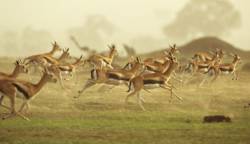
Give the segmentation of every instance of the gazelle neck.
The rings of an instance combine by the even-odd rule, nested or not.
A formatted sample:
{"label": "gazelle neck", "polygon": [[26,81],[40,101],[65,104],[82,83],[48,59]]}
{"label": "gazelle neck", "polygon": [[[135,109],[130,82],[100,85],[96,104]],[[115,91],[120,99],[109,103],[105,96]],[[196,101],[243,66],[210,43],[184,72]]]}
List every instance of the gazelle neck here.
{"label": "gazelle neck", "polygon": [[140,64],[139,63],[135,63],[129,71],[129,72],[134,73],[136,73],[140,67]]}
{"label": "gazelle neck", "polygon": [[238,64],[239,60],[240,59],[234,58],[233,62],[231,63],[235,66]]}
{"label": "gazelle neck", "polygon": [[64,53],[56,60],[60,61],[64,60],[66,58],[68,54],[69,53]]}
{"label": "gazelle neck", "polygon": [[171,60],[170,66],[169,67],[163,74],[167,77],[169,77],[174,70],[175,70],[178,65],[178,63]]}
{"label": "gazelle neck", "polygon": [[49,52],[46,54],[50,56],[54,55],[57,50],[54,46],[53,49]]}
{"label": "gazelle neck", "polygon": [[75,67],[80,65],[82,61],[79,59],[74,63],[72,65]]}
{"label": "gazelle neck", "polygon": [[109,57],[111,60],[112,61],[115,55],[115,51],[116,50],[112,49],[109,55]]}
{"label": "gazelle neck", "polygon": [[9,75],[9,77],[16,78],[19,74],[20,73],[18,65],[17,64],[15,68],[12,73],[12,74]]}
{"label": "gazelle neck", "polygon": [[44,74],[38,83],[34,85],[34,93],[35,93],[39,92],[42,88],[48,81],[48,75],[46,74]]}

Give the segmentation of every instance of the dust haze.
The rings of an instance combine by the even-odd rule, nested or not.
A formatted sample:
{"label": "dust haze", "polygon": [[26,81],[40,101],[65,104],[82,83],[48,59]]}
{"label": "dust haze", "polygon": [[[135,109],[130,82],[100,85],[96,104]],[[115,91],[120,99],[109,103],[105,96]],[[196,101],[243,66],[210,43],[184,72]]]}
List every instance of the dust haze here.
{"label": "dust haze", "polygon": [[223,0],[210,1],[208,0],[184,0],[168,1],[164,0],[148,1],[136,0],[118,1],[114,0],[100,1],[96,0],[90,1],[86,1],[76,0],[72,1],[62,0],[39,0],[28,0],[24,1],[14,0],[0,1],[0,16],[1,20],[0,27],[0,42],[1,56],[25,56],[37,52],[47,51],[51,48],[50,43],[55,40],[64,47],[69,47],[74,55],[79,54],[78,50],[69,38],[72,34],[78,40],[80,44],[101,51],[105,50],[107,44],[113,43],[117,44],[121,54],[125,54],[121,45],[125,43],[132,46],[140,53],[161,49],[173,43],[177,43],[177,45],[181,45],[195,38],[207,36],[216,36],[244,50],[250,50],[249,45],[250,29],[248,26],[250,23],[248,16],[248,9],[249,1]]}

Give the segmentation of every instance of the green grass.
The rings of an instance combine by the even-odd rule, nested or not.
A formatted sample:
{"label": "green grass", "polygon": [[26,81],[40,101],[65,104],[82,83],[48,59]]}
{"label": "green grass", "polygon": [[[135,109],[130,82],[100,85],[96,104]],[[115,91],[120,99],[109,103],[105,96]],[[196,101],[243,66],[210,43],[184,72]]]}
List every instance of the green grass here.
{"label": "green grass", "polygon": [[[126,87],[122,86],[110,90],[106,87],[98,91],[101,86],[96,86],[88,90],[78,99],[73,98],[86,79],[86,75],[77,79],[77,85],[73,80],[65,85],[71,89],[66,91],[61,89],[59,84],[48,84],[32,102],[30,111],[27,115],[32,121],[25,121],[18,117],[0,121],[0,144],[59,144],[113,144],[205,144],[249,144],[250,140],[250,108],[244,109],[244,105],[250,103],[249,73],[242,73],[238,81],[232,81],[229,76],[221,78],[211,86],[206,85],[202,88],[197,88],[196,84],[190,84],[183,87],[177,84],[178,89],[176,91],[179,96],[183,97],[184,101],[178,101],[175,97],[172,103],[169,103],[169,92],[161,89],[152,90],[153,95],[143,91],[142,94],[146,100],[145,107],[147,111],[143,112],[136,103],[136,99],[133,97],[128,105],[123,104],[126,94]],[[220,123],[206,124],[202,123],[204,115],[221,114],[232,117],[232,123]],[[0,108],[0,114],[7,111]],[[3,102],[8,105],[8,98]],[[20,104],[20,100],[18,100],[18,108]]]}
{"label": "green grass", "polygon": [[[234,144],[239,142],[246,143],[250,141],[249,132],[250,134],[249,126],[250,128],[249,117],[240,117],[236,119],[231,123],[209,124],[202,124],[202,116],[192,114],[190,117],[188,114],[183,114],[153,111],[149,112],[142,112],[126,111],[122,112],[112,111],[97,112],[93,111],[85,111],[80,113],[68,114],[58,113],[54,115],[53,113],[39,114],[33,114],[31,123],[20,119],[13,119],[1,122],[0,128],[0,138],[1,142],[12,143],[90,143],[186,143],[230,143]],[[250,112],[249,111],[244,113],[246,114]]]}

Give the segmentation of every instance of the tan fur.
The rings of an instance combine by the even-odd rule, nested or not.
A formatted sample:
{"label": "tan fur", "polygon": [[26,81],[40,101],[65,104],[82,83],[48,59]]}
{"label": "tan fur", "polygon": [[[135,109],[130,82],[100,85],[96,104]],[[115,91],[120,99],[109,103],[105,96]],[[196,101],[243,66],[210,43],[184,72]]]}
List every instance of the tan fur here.
{"label": "tan fur", "polygon": [[10,74],[5,74],[7,73],[0,72],[0,79],[12,79],[10,78],[14,79],[18,77],[17,76],[21,73],[27,73],[28,71],[26,66],[21,60],[17,60],[15,63],[15,67],[12,73]]}
{"label": "tan fur", "polygon": [[[140,92],[142,89],[146,90],[145,84],[147,84],[144,82],[156,82],[156,84],[159,84],[159,87],[170,90],[171,94],[171,98],[172,98],[173,90],[172,92],[173,87],[169,82],[170,79],[174,71],[178,66],[178,62],[176,60],[174,56],[173,58],[172,56],[171,61],[169,68],[163,73],[158,72],[154,73],[148,73],[144,74],[142,73],[141,75],[137,76],[130,81],[129,90],[133,89],[133,93],[132,91],[129,95],[128,94],[125,100],[127,102],[129,97],[134,96],[132,95],[137,95],[137,101],[142,110],[146,110],[145,109],[142,104],[143,100],[144,99],[140,96]],[[181,98],[176,95],[177,98],[180,99],[182,99]]]}
{"label": "tan fur", "polygon": [[[103,83],[111,85],[120,85],[121,83],[125,84],[138,75],[143,71],[144,71],[144,67],[139,58],[138,58],[134,61],[136,61],[132,67],[132,68],[128,70],[124,69],[114,69],[110,70],[100,69],[96,69],[92,70],[91,74],[92,78],[88,80],[82,90],[79,91],[79,97],[81,93],[83,93],[86,89],[99,83]],[[96,78],[92,75],[96,75]],[[115,76],[115,78],[113,77],[111,76]]]}
{"label": "tan fur", "polygon": [[[55,82],[56,82],[54,78],[53,80],[53,75],[49,74],[47,70],[43,75],[39,82],[36,84],[35,84],[25,81],[13,79],[10,79],[0,80],[0,92],[1,94],[0,103],[3,107],[10,109],[11,113],[6,116],[2,119],[10,118],[9,117],[17,115],[25,119],[25,120],[29,120],[29,119],[21,114],[20,113],[26,105],[28,109],[29,102],[41,89],[47,82],[52,80]],[[15,100],[19,93],[24,94],[24,93],[26,94],[24,96],[20,96],[24,99],[24,101],[18,113],[15,108]],[[2,103],[4,97],[8,97],[10,99],[10,103],[11,107],[9,108],[7,106],[3,106],[1,103]]]}
{"label": "tan fur", "polygon": [[87,59],[87,63],[88,62],[93,65],[94,65],[95,68],[99,68],[101,69],[107,66],[112,69],[112,67],[113,69],[112,64],[114,57],[117,53],[117,51],[114,45],[110,45],[112,46],[109,46],[110,50],[110,52],[108,56],[104,56],[99,54],[95,54],[91,56]]}

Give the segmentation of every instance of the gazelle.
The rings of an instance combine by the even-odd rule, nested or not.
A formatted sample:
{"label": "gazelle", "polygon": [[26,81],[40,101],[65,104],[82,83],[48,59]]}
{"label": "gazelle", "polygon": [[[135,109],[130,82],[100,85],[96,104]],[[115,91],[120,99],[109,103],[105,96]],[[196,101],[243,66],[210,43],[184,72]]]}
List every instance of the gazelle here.
{"label": "gazelle", "polygon": [[191,79],[192,79],[195,74],[205,74],[202,81],[200,82],[199,87],[201,87],[208,79],[211,75],[212,74],[207,75],[209,72],[211,67],[215,67],[213,66],[218,65],[220,64],[222,60],[220,59],[222,58],[220,54],[216,52],[212,59],[211,60],[201,61],[196,60],[198,59],[193,59],[192,62],[191,60],[185,70],[186,71],[190,71],[191,73],[191,74],[190,78],[185,81],[187,82]]}
{"label": "gazelle", "polygon": [[134,65],[136,62],[136,57],[132,56],[131,56],[128,61],[123,67],[122,69],[126,70],[130,70]]}
{"label": "gazelle", "polygon": [[236,79],[234,80],[237,80],[238,79],[237,66],[241,59],[237,54],[231,54],[232,57],[233,55],[233,59],[232,63],[217,64],[211,67],[209,71],[211,75],[212,72],[214,75],[214,79],[212,81],[216,80],[219,74],[233,74],[233,76],[232,80]]}
{"label": "gazelle", "polygon": [[26,66],[21,60],[17,60],[15,63],[15,67],[12,73],[10,74],[8,74],[0,72],[0,79],[13,78],[17,78],[17,76],[21,73],[28,73],[27,67]]}
{"label": "gazelle", "polygon": [[[202,62],[209,60],[210,62],[213,58],[213,54],[212,54],[208,52],[198,52],[195,54],[194,55],[192,59],[199,61],[204,61]],[[222,59],[224,55],[224,51],[221,49],[217,48],[215,54],[218,54],[220,59]]]}
{"label": "gazelle", "polygon": [[[10,114],[9,114],[2,118],[5,119],[17,115],[19,116],[26,120],[30,120],[28,118],[21,114],[21,113],[25,106],[29,109],[29,103],[37,94],[44,86],[47,82],[56,82],[56,80],[51,73],[50,73],[46,70],[45,70],[43,75],[39,82],[35,84],[26,81],[18,80],[0,80],[0,93],[2,97],[0,99],[0,105],[4,107],[11,110]],[[21,98],[24,100],[18,112],[16,110],[15,106],[16,98]],[[4,97],[8,97],[10,100],[10,108],[1,104],[4,98]]]}
{"label": "gazelle", "polygon": [[137,101],[142,110],[146,110],[145,109],[142,104],[143,101],[144,103],[144,99],[141,97],[140,92],[142,89],[146,90],[151,88],[155,88],[156,87],[151,87],[149,86],[154,86],[170,90],[171,94],[171,101],[173,93],[178,99],[182,100],[182,98],[176,95],[173,91],[173,87],[169,82],[170,79],[174,71],[178,66],[178,62],[175,58],[171,58],[171,63],[168,69],[163,73],[158,72],[154,73],[147,73],[137,76],[131,80],[129,84],[129,89],[128,91],[129,93],[132,88],[133,90],[133,92],[132,92],[126,97],[125,102],[127,103],[129,97],[130,97],[136,94],[137,96]]}
{"label": "gazelle", "polygon": [[101,69],[107,66],[108,67],[112,69],[113,69],[112,64],[113,60],[115,55],[117,55],[117,51],[115,45],[111,45],[110,47],[109,45],[110,51],[110,52],[108,56],[98,55],[100,54],[95,54],[91,56],[87,59],[87,63],[88,62],[93,65],[94,65],[95,68],[99,68]]}
{"label": "gazelle", "polygon": [[34,55],[28,57],[24,59],[25,63],[30,65],[30,64],[36,67],[39,66],[43,68],[44,66],[48,66],[48,61],[43,57],[52,57],[57,51],[61,51],[62,50],[59,45],[55,42],[51,45],[53,45],[53,47],[51,51],[46,53]]}
{"label": "gazelle", "polygon": [[221,61],[220,57],[218,53],[216,53],[212,58],[211,60],[202,61],[194,60],[190,61],[186,69],[187,70],[191,71],[192,72],[192,76],[193,75],[198,72],[199,73],[207,73],[211,66],[212,66],[221,62]]}
{"label": "gazelle", "polygon": [[[85,61],[82,60],[83,57],[81,55],[80,58],[78,58],[75,62],[71,64],[61,65],[51,65],[53,66],[49,67],[49,70],[55,74],[55,75],[59,80],[62,87],[64,88],[63,80],[63,76],[61,75],[68,75],[72,78],[74,77],[76,70],[80,65],[85,64]],[[68,79],[64,79],[65,80],[70,80]]]}
{"label": "gazelle", "polygon": [[62,61],[70,57],[69,50],[69,48],[65,49],[64,49],[62,54],[59,58],[55,58],[50,56],[43,56],[43,57],[47,62],[48,63],[50,64],[48,65],[60,65]]}
{"label": "gazelle", "polygon": [[164,63],[160,63],[156,62],[151,64],[145,64],[146,69],[149,71],[153,72],[157,72],[164,73],[164,70],[165,72],[168,68],[171,62],[169,59],[170,58],[165,57],[165,62]]}
{"label": "gazelle", "polygon": [[170,49],[165,51],[164,50],[164,54],[163,56],[159,56],[155,58],[148,58],[144,60],[144,64],[147,65],[152,65],[156,63],[158,63],[162,64],[166,61],[166,57],[167,59],[169,55],[174,55],[174,54],[179,52],[179,50],[176,46],[176,45],[175,43],[172,47],[170,44]]}
{"label": "gazelle", "polygon": [[88,88],[89,88],[97,84],[103,83],[111,85],[115,85],[125,84],[129,82],[130,80],[138,75],[143,71],[144,71],[144,66],[140,59],[140,58],[137,57],[135,62],[131,69],[128,70],[124,69],[112,69],[108,70],[102,69],[93,69],[91,72],[91,79],[88,80],[82,90],[78,91],[79,95],[78,97]]}

